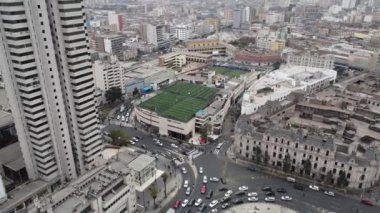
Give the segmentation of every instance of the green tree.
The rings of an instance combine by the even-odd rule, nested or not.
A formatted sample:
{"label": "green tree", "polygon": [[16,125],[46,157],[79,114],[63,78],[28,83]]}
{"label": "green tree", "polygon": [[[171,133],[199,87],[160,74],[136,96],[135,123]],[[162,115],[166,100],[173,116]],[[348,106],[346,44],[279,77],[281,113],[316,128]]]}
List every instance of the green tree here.
{"label": "green tree", "polygon": [[160,191],[157,187],[153,186],[149,188],[148,188],[150,196],[151,196],[153,200],[154,206],[156,206],[156,203],[155,202],[158,195]]}
{"label": "green tree", "polygon": [[114,145],[122,146],[123,145],[127,145],[128,141],[129,141],[129,137],[127,133],[125,131],[119,130],[114,130],[110,131],[110,136],[112,139]]}
{"label": "green tree", "polygon": [[106,91],[105,96],[107,101],[112,103],[116,101],[117,100],[121,100],[122,96],[122,92],[120,87],[114,87],[110,88],[110,89]]}
{"label": "green tree", "polygon": [[167,173],[163,173],[161,177],[163,181],[164,185],[164,189],[165,199],[167,196],[167,188],[166,184],[169,176],[168,175]]}
{"label": "green tree", "polygon": [[325,182],[326,180],[327,184],[331,184],[333,180],[333,174],[331,170],[329,170],[326,175]]}
{"label": "green tree", "polygon": [[346,177],[346,174],[343,170],[342,173],[341,171],[337,180],[337,186],[340,187],[346,187],[348,185],[348,181]]}
{"label": "green tree", "polygon": [[259,164],[261,161],[261,156],[262,152],[259,146],[258,145],[255,149],[255,159]]}
{"label": "green tree", "polygon": [[283,163],[283,171],[286,173],[290,171],[291,163],[290,155],[287,153],[284,158]]}
{"label": "green tree", "polygon": [[306,159],[308,160],[304,161],[303,166],[304,171],[306,175],[310,175],[311,171],[311,169],[312,165],[310,159]]}
{"label": "green tree", "polygon": [[209,122],[206,123],[202,126],[200,131],[201,135],[201,137],[205,139],[207,142],[208,137],[208,133],[210,132],[212,127],[211,126]]}
{"label": "green tree", "polygon": [[276,70],[280,68],[281,62],[275,62],[273,65],[273,70]]}
{"label": "green tree", "polygon": [[266,150],[264,154],[264,164],[267,165],[270,159],[270,157],[267,150]]}

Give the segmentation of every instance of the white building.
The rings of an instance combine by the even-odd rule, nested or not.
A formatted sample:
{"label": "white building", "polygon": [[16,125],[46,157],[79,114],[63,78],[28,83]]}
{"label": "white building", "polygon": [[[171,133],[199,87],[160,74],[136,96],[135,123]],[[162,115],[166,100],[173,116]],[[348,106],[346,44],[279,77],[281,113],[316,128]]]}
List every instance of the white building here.
{"label": "white building", "polygon": [[104,92],[105,91],[109,90],[110,88],[117,87],[122,88],[123,84],[123,70],[120,65],[118,59],[114,56],[110,56],[112,57],[106,57],[102,59],[98,60],[94,62],[94,71],[95,87],[98,88]]}
{"label": "white building", "polygon": [[40,178],[47,181],[55,181],[75,178],[91,167],[95,158],[101,153],[102,145],[98,123],[96,104],[94,94],[94,85],[85,26],[84,28],[83,1],[52,0],[48,2],[36,0],[0,0],[0,44],[0,69],[3,75],[22,152],[29,178],[33,180]]}
{"label": "white building", "polygon": [[332,56],[319,56],[318,54],[314,54],[314,55],[308,53],[294,54],[290,53],[287,58],[287,64],[291,65],[304,66],[320,68],[329,69],[333,69],[334,67],[334,57]]}
{"label": "white building", "polygon": [[266,15],[266,23],[267,25],[271,25],[277,23],[283,23],[285,19],[285,17],[283,13],[279,13],[271,12]]}
{"label": "white building", "polygon": [[241,114],[251,114],[256,112],[259,108],[264,106],[269,101],[281,101],[286,99],[291,92],[299,90],[307,93],[311,93],[327,86],[335,82],[337,74],[334,70],[301,66],[286,66],[270,73],[258,80],[244,93],[241,110]]}
{"label": "white building", "polygon": [[175,28],[175,36],[178,40],[183,41],[188,40],[190,38],[191,32],[191,26],[187,25],[176,25]]}
{"label": "white building", "polygon": [[356,5],[356,0],[342,0],[342,8],[347,9],[351,9],[355,7]]}
{"label": "white building", "polygon": [[4,202],[8,199],[7,196],[6,192],[2,178],[2,175],[0,175],[0,204]]}

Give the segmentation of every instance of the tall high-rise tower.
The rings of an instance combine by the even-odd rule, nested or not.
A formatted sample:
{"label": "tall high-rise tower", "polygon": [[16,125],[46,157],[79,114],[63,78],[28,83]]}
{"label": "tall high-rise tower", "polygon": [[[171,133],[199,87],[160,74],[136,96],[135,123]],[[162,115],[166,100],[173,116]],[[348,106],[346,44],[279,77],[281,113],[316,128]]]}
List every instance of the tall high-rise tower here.
{"label": "tall high-rise tower", "polygon": [[3,75],[8,96],[29,178],[34,179],[40,178],[47,181],[73,178],[90,168],[95,157],[101,153],[102,145],[94,94],[94,82],[89,54],[87,34],[84,22],[83,4],[82,0],[0,0],[0,68]]}

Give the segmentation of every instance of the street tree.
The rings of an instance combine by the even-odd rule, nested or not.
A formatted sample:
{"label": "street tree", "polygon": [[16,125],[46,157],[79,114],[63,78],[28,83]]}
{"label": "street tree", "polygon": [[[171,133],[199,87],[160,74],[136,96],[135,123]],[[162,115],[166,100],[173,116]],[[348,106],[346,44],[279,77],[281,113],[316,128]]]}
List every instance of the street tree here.
{"label": "street tree", "polygon": [[122,98],[122,92],[120,87],[114,87],[110,88],[110,89],[106,91],[105,96],[107,101],[111,103],[115,102],[117,100],[121,100]]}
{"label": "street tree", "polygon": [[290,171],[291,165],[291,159],[289,154],[287,153],[284,158],[283,163],[283,171],[286,173]]}
{"label": "street tree", "polygon": [[201,137],[205,139],[207,142],[209,132],[211,131],[211,127],[212,128],[210,123],[208,122],[207,122],[201,127],[200,134],[201,132]]}
{"label": "street tree", "polygon": [[308,159],[304,161],[303,166],[304,171],[306,175],[310,175],[311,171],[312,164],[311,163],[310,159]]}
{"label": "street tree", "polygon": [[343,171],[339,173],[339,176],[337,180],[337,186],[340,187],[346,187],[348,184],[348,180],[347,180],[345,171]]}
{"label": "street tree", "polygon": [[113,130],[111,131],[110,132],[110,136],[112,139],[114,145],[120,146],[127,145],[128,141],[129,141],[129,137],[127,133],[125,131],[121,130]]}
{"label": "street tree", "polygon": [[160,191],[156,186],[151,186],[153,187],[148,188],[150,196],[152,197],[154,205],[154,207],[156,207],[156,203],[155,202],[158,195]]}
{"label": "street tree", "polygon": [[267,150],[266,150],[264,154],[264,164],[267,165],[270,159],[270,157]]}
{"label": "street tree", "polygon": [[164,185],[164,189],[165,199],[167,196],[167,184],[166,186],[167,182],[167,181],[169,177],[167,173],[163,173],[161,177],[163,181]]}
{"label": "street tree", "polygon": [[329,170],[326,175],[325,181],[326,179],[327,184],[332,184],[333,180],[333,174],[331,170]]}
{"label": "street tree", "polygon": [[261,158],[262,152],[259,146],[256,146],[255,149],[255,159],[259,164],[261,162]]}

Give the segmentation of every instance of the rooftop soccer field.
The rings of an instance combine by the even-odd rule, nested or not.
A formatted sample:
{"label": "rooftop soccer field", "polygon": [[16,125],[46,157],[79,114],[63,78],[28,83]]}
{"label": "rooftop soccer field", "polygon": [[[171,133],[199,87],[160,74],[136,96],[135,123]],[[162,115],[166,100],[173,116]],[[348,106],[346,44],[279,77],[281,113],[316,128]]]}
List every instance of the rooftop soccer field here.
{"label": "rooftop soccer field", "polygon": [[140,107],[153,111],[157,113],[161,116],[171,119],[177,120],[182,122],[186,122],[193,118],[196,112],[208,106],[214,99],[216,95],[217,90],[216,89],[198,85],[186,83],[175,83],[175,84],[167,88],[160,93],[144,102],[140,104]]}

